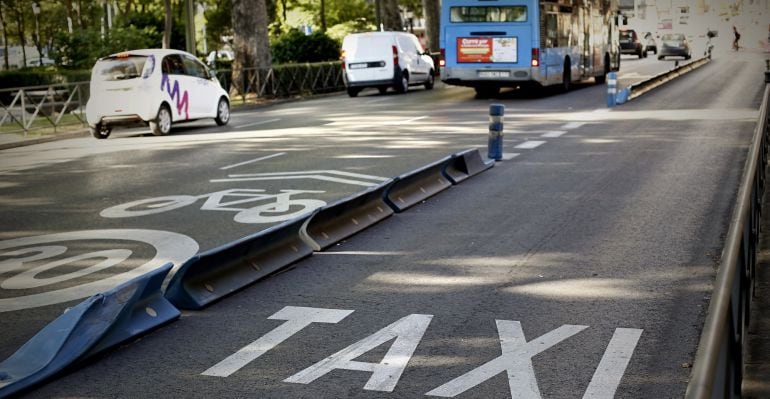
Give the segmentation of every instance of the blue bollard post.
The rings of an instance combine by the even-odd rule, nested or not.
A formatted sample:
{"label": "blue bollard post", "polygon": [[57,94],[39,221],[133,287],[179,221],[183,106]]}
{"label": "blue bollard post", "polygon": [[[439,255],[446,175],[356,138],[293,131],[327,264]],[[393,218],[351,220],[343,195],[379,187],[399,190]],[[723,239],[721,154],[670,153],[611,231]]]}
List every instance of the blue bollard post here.
{"label": "blue bollard post", "polygon": [[491,104],[489,110],[489,125],[488,148],[488,158],[498,161],[502,159],[503,151],[503,127],[504,105],[500,104]]}
{"label": "blue bollard post", "polygon": [[617,82],[617,76],[616,72],[609,72],[607,75],[607,107],[614,107],[616,104]]}

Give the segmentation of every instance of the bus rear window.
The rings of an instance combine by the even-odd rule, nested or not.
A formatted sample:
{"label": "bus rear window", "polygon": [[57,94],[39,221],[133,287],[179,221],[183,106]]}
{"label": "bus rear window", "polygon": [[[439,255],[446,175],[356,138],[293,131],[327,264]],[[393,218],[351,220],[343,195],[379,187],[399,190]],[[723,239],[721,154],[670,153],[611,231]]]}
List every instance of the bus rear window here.
{"label": "bus rear window", "polygon": [[125,57],[111,57],[100,60],[97,64],[96,75],[100,81],[112,81],[132,79],[140,77],[144,68],[147,57],[145,56],[132,55]]}
{"label": "bus rear window", "polygon": [[527,6],[468,6],[464,7],[450,7],[450,22],[457,23],[476,23],[525,22],[527,21]]}

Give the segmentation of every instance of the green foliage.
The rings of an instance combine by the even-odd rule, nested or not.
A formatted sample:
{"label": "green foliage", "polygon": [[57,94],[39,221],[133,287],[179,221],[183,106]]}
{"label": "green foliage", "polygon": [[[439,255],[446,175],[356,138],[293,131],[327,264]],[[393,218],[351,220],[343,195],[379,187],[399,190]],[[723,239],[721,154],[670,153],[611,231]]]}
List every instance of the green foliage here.
{"label": "green foliage", "polygon": [[61,71],[33,69],[23,69],[19,70],[0,71],[0,89],[12,88],[30,86],[37,86],[61,83],[70,83],[88,81],[90,78],[90,71]]}
{"label": "green foliage", "polygon": [[60,34],[56,42],[55,57],[57,64],[73,69],[90,69],[98,58],[111,54],[123,51],[135,49],[158,47],[159,39],[157,31],[152,26],[141,29],[132,26],[124,28],[113,28],[103,40],[99,32],[91,30],[76,31],[72,34]]}
{"label": "green foliage", "polygon": [[372,31],[376,31],[376,27],[374,23],[363,19],[357,19],[359,20],[349,21],[335,25],[329,28],[326,33],[327,35],[338,42],[342,42],[345,36],[352,33]]}
{"label": "green foliage", "polygon": [[232,36],[232,0],[213,0],[204,13],[206,21],[206,29],[207,37],[204,39],[207,40],[208,48],[213,49],[217,49],[222,47],[222,36]]}
{"label": "green foliage", "polygon": [[277,64],[285,63],[316,62],[335,60],[339,58],[340,43],[321,32],[315,32],[307,36],[303,33],[297,30],[292,30],[282,36],[272,45],[272,54],[273,62]]}

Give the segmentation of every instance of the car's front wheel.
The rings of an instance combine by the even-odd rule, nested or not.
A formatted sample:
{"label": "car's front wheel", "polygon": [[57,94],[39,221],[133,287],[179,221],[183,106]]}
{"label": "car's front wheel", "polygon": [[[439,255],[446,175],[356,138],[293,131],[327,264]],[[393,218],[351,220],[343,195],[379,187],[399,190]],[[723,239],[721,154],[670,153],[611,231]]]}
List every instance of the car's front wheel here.
{"label": "car's front wheel", "polygon": [[152,133],[157,136],[166,135],[170,133],[172,121],[171,111],[167,105],[163,104],[160,108],[157,115],[156,119],[149,123]]}
{"label": "car's front wheel", "polygon": [[101,124],[98,124],[94,127],[90,127],[89,129],[92,135],[97,139],[104,139],[108,138],[111,133],[111,128],[105,125]]}
{"label": "car's front wheel", "polygon": [[220,126],[225,126],[229,121],[230,117],[230,113],[229,102],[223,96],[219,101],[217,108],[217,115],[215,119],[216,124]]}

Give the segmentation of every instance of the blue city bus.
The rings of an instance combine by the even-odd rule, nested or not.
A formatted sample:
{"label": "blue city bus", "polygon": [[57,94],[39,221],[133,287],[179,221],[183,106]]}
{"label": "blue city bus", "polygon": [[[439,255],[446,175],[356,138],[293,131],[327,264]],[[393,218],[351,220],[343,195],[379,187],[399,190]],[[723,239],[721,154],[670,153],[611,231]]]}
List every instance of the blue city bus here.
{"label": "blue city bus", "polygon": [[608,72],[619,70],[620,63],[617,0],[565,0],[551,1],[529,0],[442,0],[440,46],[441,50],[440,69],[441,80],[447,84],[475,88],[479,97],[495,96],[502,87],[550,86],[559,84],[567,92],[572,82],[594,79],[598,83],[603,83]]}

